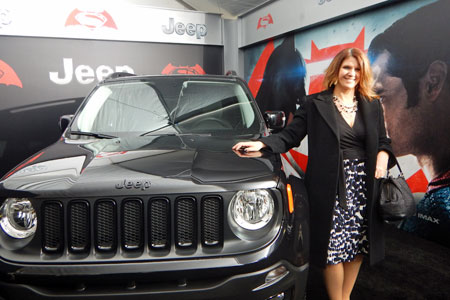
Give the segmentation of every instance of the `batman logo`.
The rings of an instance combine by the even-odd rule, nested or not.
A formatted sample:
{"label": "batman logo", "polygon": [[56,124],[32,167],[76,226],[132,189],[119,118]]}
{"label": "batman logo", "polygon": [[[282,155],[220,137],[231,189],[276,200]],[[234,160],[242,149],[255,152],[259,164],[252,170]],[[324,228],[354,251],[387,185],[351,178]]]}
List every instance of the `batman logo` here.
{"label": "batman logo", "polygon": [[22,82],[15,72],[12,67],[11,67],[6,63],[4,61],[0,60],[0,85],[7,85],[5,86],[13,85],[18,87],[23,88]]}
{"label": "batman logo", "polygon": [[194,66],[175,66],[170,63],[162,70],[161,74],[165,75],[172,74],[205,74],[205,72],[201,66],[197,64]]}
{"label": "batman logo", "polygon": [[261,28],[265,28],[270,24],[274,24],[273,19],[270,13],[266,16],[262,17],[258,20],[257,29]]}
{"label": "batman logo", "polygon": [[103,27],[107,27],[117,29],[117,27],[113,19],[109,13],[105,11],[100,12],[88,11],[80,11],[79,9],[75,9],[69,16],[66,21],[65,26],[84,26],[92,30]]}

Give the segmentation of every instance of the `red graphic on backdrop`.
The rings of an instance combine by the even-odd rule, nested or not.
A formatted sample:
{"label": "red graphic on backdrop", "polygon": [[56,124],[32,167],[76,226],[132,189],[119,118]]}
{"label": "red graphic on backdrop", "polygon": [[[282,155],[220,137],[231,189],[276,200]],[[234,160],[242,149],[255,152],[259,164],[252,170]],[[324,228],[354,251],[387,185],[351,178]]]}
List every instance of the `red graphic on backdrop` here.
{"label": "red graphic on backdrop", "polygon": [[[356,48],[366,51],[364,47],[365,29],[364,27],[360,33],[357,37],[354,42],[350,43],[340,44],[320,49],[319,50],[314,41],[311,41],[311,59],[305,59],[306,64],[314,63],[325,60],[331,59],[340,51],[344,49],[349,47]],[[322,84],[324,76],[321,69],[321,74],[311,75],[310,78],[309,94],[317,93],[323,90]]]}
{"label": "red graphic on backdrop", "polygon": [[201,74],[206,74],[202,67],[201,66],[197,64],[194,66],[175,66],[170,63],[162,70],[161,74],[165,75],[174,74],[198,74],[203,75]]}
{"label": "red graphic on backdrop", "polygon": [[410,188],[412,193],[421,192],[426,192],[428,187],[428,181],[422,169],[420,169],[406,180]]}
{"label": "red graphic on backdrop", "polygon": [[262,17],[258,20],[257,29],[257,30],[261,28],[266,28],[269,24],[273,24],[273,19],[270,13],[266,16]]}
{"label": "red graphic on backdrop", "polygon": [[0,85],[13,85],[18,87],[23,88],[22,82],[15,72],[12,67],[11,67],[5,62],[1,60],[0,61]]}
{"label": "red graphic on backdrop", "polygon": [[[295,150],[290,149],[289,152],[296,163],[304,172],[306,171],[308,159],[308,156],[301,153]],[[292,165],[291,161],[289,159],[285,153],[283,153],[282,156]]]}
{"label": "red graphic on backdrop", "polygon": [[113,19],[109,13],[105,11],[100,12],[90,11],[80,11],[79,9],[75,9],[69,16],[66,21],[65,26],[84,26],[92,30],[103,27],[107,27],[117,29],[117,27]]}

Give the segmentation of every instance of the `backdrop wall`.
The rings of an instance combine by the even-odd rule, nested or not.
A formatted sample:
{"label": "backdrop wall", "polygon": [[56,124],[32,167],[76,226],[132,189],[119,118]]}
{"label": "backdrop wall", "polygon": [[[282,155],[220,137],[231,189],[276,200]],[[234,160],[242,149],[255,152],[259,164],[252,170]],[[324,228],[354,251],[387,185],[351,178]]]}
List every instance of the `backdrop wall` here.
{"label": "backdrop wall", "polygon": [[[322,90],[323,72],[337,53],[346,47],[356,47],[368,52],[376,79],[376,88],[383,100],[386,124],[394,150],[417,201],[418,214],[399,225],[405,229],[450,247],[450,158],[450,117],[450,45],[448,41],[449,29],[443,25],[450,12],[450,3],[446,0],[421,0],[396,2],[345,18],[308,29],[244,49],[244,75],[258,103],[262,110],[283,110],[291,118],[302,97]],[[300,147],[290,152],[302,170],[307,168],[307,144],[305,140]]]}
{"label": "backdrop wall", "polygon": [[122,71],[138,74],[223,74],[223,53],[221,20],[219,15],[131,6],[98,6],[98,2],[88,3],[73,1],[49,1],[50,10],[34,1],[8,1],[0,3],[0,176],[29,156],[58,139],[61,134],[58,127],[58,120],[61,115],[74,113],[82,100],[97,83],[113,72]]}

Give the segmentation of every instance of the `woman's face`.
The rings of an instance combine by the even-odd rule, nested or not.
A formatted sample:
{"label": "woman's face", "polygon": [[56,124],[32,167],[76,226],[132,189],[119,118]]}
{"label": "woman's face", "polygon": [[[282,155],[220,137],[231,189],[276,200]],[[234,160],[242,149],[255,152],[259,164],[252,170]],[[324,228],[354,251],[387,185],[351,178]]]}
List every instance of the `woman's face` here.
{"label": "woman's face", "polygon": [[356,58],[352,57],[347,57],[342,63],[339,70],[337,86],[342,89],[345,90],[351,89],[355,89],[359,82],[360,78],[360,66]]}

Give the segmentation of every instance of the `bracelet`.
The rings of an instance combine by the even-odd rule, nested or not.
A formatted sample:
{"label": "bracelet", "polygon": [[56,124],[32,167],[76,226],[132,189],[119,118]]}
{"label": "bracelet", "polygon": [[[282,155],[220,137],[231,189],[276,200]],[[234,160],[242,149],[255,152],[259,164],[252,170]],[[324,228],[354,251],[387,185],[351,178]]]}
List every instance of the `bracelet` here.
{"label": "bracelet", "polygon": [[377,170],[386,171],[386,169],[381,167],[376,167]]}

